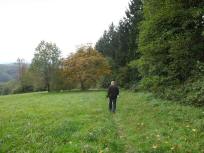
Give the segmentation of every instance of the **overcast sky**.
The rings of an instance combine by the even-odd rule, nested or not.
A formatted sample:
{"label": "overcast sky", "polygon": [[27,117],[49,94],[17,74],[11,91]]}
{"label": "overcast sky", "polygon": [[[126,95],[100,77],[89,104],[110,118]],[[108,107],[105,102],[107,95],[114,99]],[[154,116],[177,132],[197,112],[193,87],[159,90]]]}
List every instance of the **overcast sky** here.
{"label": "overcast sky", "polygon": [[15,62],[18,57],[23,58],[29,63],[33,57],[34,51],[41,40],[45,40],[51,42],[55,42],[62,51],[64,57],[75,50],[78,45],[88,43],[95,43],[99,38],[112,22],[118,24],[119,20],[123,17],[128,6],[129,0],[0,0],[0,63],[6,63]]}

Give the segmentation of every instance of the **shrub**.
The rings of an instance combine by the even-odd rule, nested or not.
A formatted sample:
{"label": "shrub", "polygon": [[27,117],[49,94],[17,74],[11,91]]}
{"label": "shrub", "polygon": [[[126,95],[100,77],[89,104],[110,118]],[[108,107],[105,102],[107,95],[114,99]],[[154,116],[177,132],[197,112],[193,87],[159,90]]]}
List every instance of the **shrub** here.
{"label": "shrub", "polygon": [[204,77],[200,77],[202,78],[195,80],[197,81],[190,82],[186,85],[185,92],[186,92],[186,96],[184,100],[186,103],[191,104],[198,106],[204,105]]}
{"label": "shrub", "polygon": [[158,92],[159,84],[160,84],[160,80],[158,76],[148,76],[150,77],[146,77],[142,79],[139,85],[139,88],[143,90],[147,90],[153,92]]}
{"label": "shrub", "polygon": [[[200,77],[192,77],[183,83],[178,83],[177,81],[171,82],[165,81],[165,79],[162,79],[158,77],[149,77],[143,78],[141,82],[139,84],[138,88],[143,90],[147,90],[153,93],[157,96],[165,99],[172,100],[180,102],[187,104],[198,106],[204,106],[204,77],[198,76]],[[136,88],[137,90],[137,85]]]}

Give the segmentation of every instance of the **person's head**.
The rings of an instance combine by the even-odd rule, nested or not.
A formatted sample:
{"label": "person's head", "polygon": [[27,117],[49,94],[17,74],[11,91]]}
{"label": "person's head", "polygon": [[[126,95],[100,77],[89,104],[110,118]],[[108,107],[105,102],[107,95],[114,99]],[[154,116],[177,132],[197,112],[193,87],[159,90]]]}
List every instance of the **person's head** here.
{"label": "person's head", "polygon": [[115,85],[115,81],[111,81],[111,85]]}

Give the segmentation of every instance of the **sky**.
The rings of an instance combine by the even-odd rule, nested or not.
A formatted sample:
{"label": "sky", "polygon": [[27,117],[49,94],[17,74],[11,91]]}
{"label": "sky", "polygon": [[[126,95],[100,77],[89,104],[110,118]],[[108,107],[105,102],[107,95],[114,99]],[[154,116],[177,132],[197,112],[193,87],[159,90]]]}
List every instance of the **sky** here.
{"label": "sky", "polygon": [[35,49],[42,39],[43,40],[55,43],[61,49],[63,58],[67,56],[72,52],[76,51],[77,46],[82,44],[91,43],[95,44],[112,22],[117,25],[120,19],[125,16],[125,11],[128,7],[129,0],[0,0],[0,63],[10,63],[15,62],[18,58],[22,58],[29,63],[33,57]]}

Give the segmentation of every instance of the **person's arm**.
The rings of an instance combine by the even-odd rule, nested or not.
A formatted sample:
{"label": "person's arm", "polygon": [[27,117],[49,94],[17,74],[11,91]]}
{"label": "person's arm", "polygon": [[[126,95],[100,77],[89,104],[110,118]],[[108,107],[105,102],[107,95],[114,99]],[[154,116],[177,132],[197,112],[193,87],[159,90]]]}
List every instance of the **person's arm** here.
{"label": "person's arm", "polygon": [[117,95],[119,95],[119,88],[117,86]]}
{"label": "person's arm", "polygon": [[110,95],[110,86],[107,91],[107,97],[106,95],[107,99]]}

